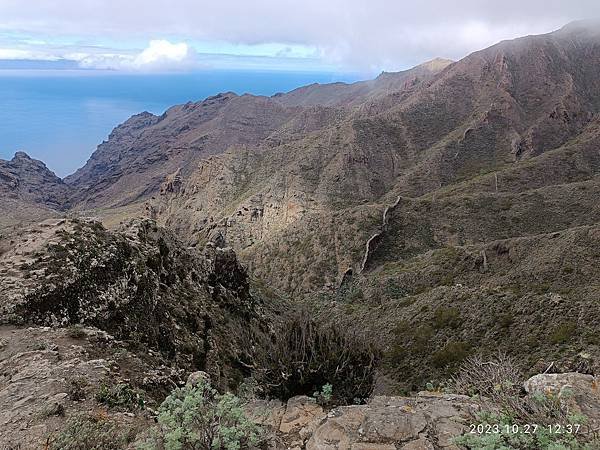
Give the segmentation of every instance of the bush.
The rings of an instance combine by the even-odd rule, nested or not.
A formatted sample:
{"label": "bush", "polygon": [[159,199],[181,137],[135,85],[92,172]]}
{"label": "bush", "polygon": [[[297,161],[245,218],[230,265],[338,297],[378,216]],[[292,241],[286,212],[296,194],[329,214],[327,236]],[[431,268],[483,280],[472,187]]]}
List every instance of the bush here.
{"label": "bush", "polygon": [[85,329],[80,325],[73,325],[67,328],[67,335],[72,338],[75,339],[82,339],[86,337],[87,335]]}
{"label": "bush", "polygon": [[70,380],[67,392],[71,400],[76,401],[82,400],[86,398],[86,388],[88,385],[88,380],[84,377],[78,377]]}
{"label": "bush", "polygon": [[452,308],[440,307],[435,311],[433,321],[435,329],[441,329],[446,327],[455,328],[461,324],[461,320],[459,312],[457,308]]}
{"label": "bush", "polygon": [[327,384],[322,387],[320,392],[318,391],[313,394],[313,397],[316,399],[317,403],[323,406],[329,406],[333,398],[333,387],[331,384]]}
{"label": "bush", "polygon": [[432,362],[435,367],[440,368],[457,365],[465,359],[468,355],[470,348],[469,344],[462,342],[449,342],[445,347],[433,354],[432,358]]}
{"label": "bush", "polygon": [[95,397],[98,402],[103,403],[110,407],[121,407],[129,409],[136,409],[144,406],[144,402],[143,393],[135,389],[128,383],[121,383],[111,386],[102,385],[97,393]]}
{"label": "bush", "polygon": [[292,313],[279,328],[275,342],[264,345],[267,350],[259,359],[255,376],[267,396],[279,398],[285,400],[297,395],[310,395],[328,384],[335,386],[332,402],[338,404],[348,404],[367,399],[372,393],[374,382],[375,368],[379,358],[378,352],[366,340],[336,324],[317,324],[304,309]]}
{"label": "bush", "polygon": [[[497,449],[510,450],[532,450],[536,449],[551,450],[586,449],[597,448],[578,441],[586,438],[585,434],[550,433],[548,426],[560,425],[564,429],[575,424],[584,424],[587,419],[583,417],[575,417],[569,414],[568,407],[560,402],[558,396],[540,395],[521,396],[522,379],[516,361],[504,354],[499,354],[491,358],[485,359],[480,356],[469,357],[462,365],[458,373],[453,379],[457,393],[481,396],[482,412],[475,416],[473,423],[498,427],[497,432],[478,434],[466,434],[455,439],[455,443],[473,450],[493,450]],[[528,429],[528,433],[511,431],[511,426],[516,426],[518,430]],[[531,428],[532,424],[538,425],[535,429]]]}
{"label": "bush", "polygon": [[500,402],[503,398],[507,396],[511,397],[519,395],[522,383],[522,375],[514,359],[503,353],[499,353],[492,358],[486,359],[479,355],[472,356],[466,359],[461,366],[457,374],[453,378],[453,383],[457,392],[468,395],[477,395],[487,397],[496,403]]}
{"label": "bush", "polygon": [[577,329],[576,323],[570,321],[561,324],[557,327],[551,335],[550,339],[553,344],[560,344],[565,343],[570,340],[575,333]]}
{"label": "bush", "polygon": [[158,418],[159,427],[153,438],[138,448],[149,450],[157,449],[174,450],[236,450],[254,447],[260,444],[263,438],[263,430],[244,415],[241,400],[232,394],[228,393],[221,395],[204,380],[199,380],[195,386],[186,385],[182,388],[175,389],[160,406]]}
{"label": "bush", "polygon": [[98,417],[87,415],[83,415],[70,418],[65,429],[57,435],[55,439],[51,437],[48,441],[50,450],[112,450],[125,447],[134,440],[136,433],[134,429],[127,426],[120,425],[116,422],[105,417]]}

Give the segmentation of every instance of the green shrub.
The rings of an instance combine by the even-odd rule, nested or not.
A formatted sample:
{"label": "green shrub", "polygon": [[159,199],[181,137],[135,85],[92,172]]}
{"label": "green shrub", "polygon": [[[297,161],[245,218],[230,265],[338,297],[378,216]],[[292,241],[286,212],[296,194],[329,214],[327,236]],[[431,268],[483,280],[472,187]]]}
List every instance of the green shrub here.
{"label": "green shrub", "polygon": [[313,396],[321,406],[329,406],[333,398],[333,386],[330,384],[325,384],[322,388],[320,392],[318,391],[313,394]]}
{"label": "green shrub", "polygon": [[130,409],[136,409],[144,406],[144,402],[143,393],[135,389],[128,383],[120,383],[112,386],[102,385],[96,394],[95,398],[99,402],[105,404],[110,407],[120,407]]}
{"label": "green shrub", "polygon": [[116,422],[105,417],[98,417],[86,415],[81,415],[70,418],[64,430],[59,433],[56,437],[51,436],[48,441],[50,450],[112,450],[124,448],[135,439],[136,431],[132,427],[121,425]]}
{"label": "green shrub", "polygon": [[513,314],[509,312],[505,312],[507,313],[500,314],[497,318],[496,320],[500,327],[505,329],[509,328],[513,324],[515,320]]}
{"label": "green shrub", "polygon": [[442,349],[434,353],[432,357],[432,362],[435,367],[440,368],[456,365],[464,360],[469,355],[470,346],[464,342],[450,342]]}
{"label": "green shrub", "polygon": [[457,308],[449,307],[451,308],[444,307],[440,307],[435,311],[433,320],[434,328],[439,329],[448,327],[451,328],[456,328],[461,324],[461,320],[459,312]]}
{"label": "green shrub", "polygon": [[570,322],[565,322],[556,327],[553,333],[551,334],[550,339],[553,344],[560,344],[565,343],[571,339],[575,333],[577,328],[576,323],[569,321]]}
{"label": "green shrub", "polygon": [[153,438],[139,446],[140,449],[191,450],[237,450],[255,447],[260,444],[263,439],[263,430],[244,415],[241,400],[232,394],[228,393],[221,395],[204,380],[199,380],[195,386],[188,386],[175,389],[160,406],[158,418],[158,427]]}
{"label": "green shrub", "polygon": [[407,290],[395,281],[390,279],[387,282],[385,286],[385,292],[387,296],[393,299],[399,299],[404,297],[408,294]]}

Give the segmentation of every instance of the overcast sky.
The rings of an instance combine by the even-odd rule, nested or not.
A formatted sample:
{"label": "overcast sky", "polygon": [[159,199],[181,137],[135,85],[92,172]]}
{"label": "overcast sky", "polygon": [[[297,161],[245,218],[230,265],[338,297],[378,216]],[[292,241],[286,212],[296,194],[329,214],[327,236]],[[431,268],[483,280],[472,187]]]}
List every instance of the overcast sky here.
{"label": "overcast sky", "polygon": [[79,67],[139,71],[195,70],[205,68],[246,68],[372,72],[403,69],[438,56],[455,59],[504,39],[552,31],[573,20],[600,17],[600,0],[420,0],[416,1],[388,0],[210,0],[35,0],[0,0],[0,60],[72,61]]}

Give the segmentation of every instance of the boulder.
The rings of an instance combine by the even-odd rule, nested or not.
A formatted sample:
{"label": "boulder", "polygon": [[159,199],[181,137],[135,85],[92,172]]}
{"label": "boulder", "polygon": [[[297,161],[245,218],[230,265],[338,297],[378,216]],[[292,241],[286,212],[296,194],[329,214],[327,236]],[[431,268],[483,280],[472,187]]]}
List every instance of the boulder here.
{"label": "boulder", "polygon": [[586,416],[590,424],[600,425],[600,379],[591,375],[576,373],[558,373],[556,374],[543,374],[535,375],[524,383],[524,389],[529,394],[540,394],[558,396],[562,402],[567,405],[572,412]]}
{"label": "boulder", "polygon": [[331,411],[315,430],[306,446],[306,450],[339,450],[343,449],[358,450],[366,449],[373,450],[384,450],[400,448],[414,450],[426,450],[435,448],[458,449],[451,440],[463,433],[471,417],[480,407],[466,396],[421,393],[416,397],[374,397],[369,404],[340,407]]}

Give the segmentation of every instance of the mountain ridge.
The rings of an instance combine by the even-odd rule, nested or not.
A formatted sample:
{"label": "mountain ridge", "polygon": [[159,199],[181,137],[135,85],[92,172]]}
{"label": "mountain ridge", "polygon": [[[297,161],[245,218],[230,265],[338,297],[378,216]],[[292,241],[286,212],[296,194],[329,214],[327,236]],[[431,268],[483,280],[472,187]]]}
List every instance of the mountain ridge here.
{"label": "mountain ridge", "polygon": [[305,290],[337,282],[347,269],[359,270],[359,249],[377,229],[377,215],[399,195],[413,199],[468,182],[493,171],[497,191],[498,171],[507,171],[581,136],[593,140],[596,116],[600,108],[600,82],[594,72],[598,58],[598,33],[577,22],[552,33],[504,41],[454,62],[436,60],[403,72],[382,74],[373,81],[348,84],[311,85],[270,97],[222,93],[199,102],[174,106],[160,116],[142,112],[115,129],[83,168],[65,179],[74,213],[98,215],[113,224],[130,215],[147,215],[177,230],[191,244],[218,230],[230,241],[247,264],[258,268],[297,237],[330,229],[328,222],[340,227],[328,238],[337,244],[325,250],[315,242],[300,266],[315,258],[328,267],[319,283],[310,269],[303,276],[279,287]]}

